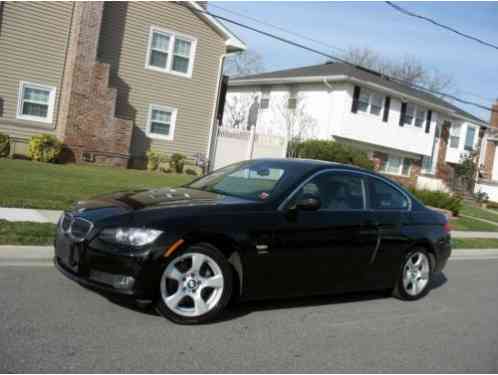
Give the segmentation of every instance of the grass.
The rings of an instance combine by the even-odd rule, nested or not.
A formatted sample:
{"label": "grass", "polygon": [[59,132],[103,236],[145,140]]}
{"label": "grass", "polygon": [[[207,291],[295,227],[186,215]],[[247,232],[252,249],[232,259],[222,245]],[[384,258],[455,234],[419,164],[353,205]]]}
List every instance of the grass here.
{"label": "grass", "polygon": [[173,174],[156,174],[144,171],[106,167],[70,164],[62,165],[35,162],[23,160],[15,160],[2,158],[0,162],[0,206],[9,207],[23,207],[45,209],[67,209],[74,201],[91,198],[96,195],[124,190],[170,186],[177,186],[192,180],[192,176]]}
{"label": "grass", "polygon": [[477,207],[472,205],[468,203],[464,203],[464,204],[460,212],[461,214],[480,218],[492,221],[497,223],[498,225],[498,211],[495,213],[488,210]]}
{"label": "grass", "polygon": [[452,245],[453,249],[463,249],[461,248],[468,249],[498,249],[498,239],[481,239],[475,238],[477,239],[468,238],[462,239],[458,238],[454,238],[452,241]]}
{"label": "grass", "polygon": [[49,223],[16,222],[11,222],[3,220],[0,220],[0,245],[52,245],[57,225]]}
{"label": "grass", "polygon": [[498,226],[493,224],[480,221],[464,217],[460,217],[460,218],[450,221],[450,225],[452,230],[463,231],[483,231],[494,232],[498,231]]}

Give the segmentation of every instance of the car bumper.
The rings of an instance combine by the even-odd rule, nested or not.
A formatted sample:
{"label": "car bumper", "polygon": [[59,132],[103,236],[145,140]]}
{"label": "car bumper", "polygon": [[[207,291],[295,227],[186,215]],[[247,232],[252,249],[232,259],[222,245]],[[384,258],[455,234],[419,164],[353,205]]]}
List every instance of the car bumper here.
{"label": "car bumper", "polygon": [[55,244],[54,266],[66,277],[86,287],[107,294],[111,294],[129,297],[144,302],[156,299],[162,267],[162,263],[153,258],[150,252],[138,255],[120,255],[107,253],[97,250],[86,243],[75,244],[64,238],[58,237]]}
{"label": "car bumper", "polygon": [[452,250],[451,245],[451,240],[449,236],[443,240],[440,241],[437,247],[437,256],[436,263],[434,271],[437,272],[441,272],[445,267],[449,258],[451,255]]}

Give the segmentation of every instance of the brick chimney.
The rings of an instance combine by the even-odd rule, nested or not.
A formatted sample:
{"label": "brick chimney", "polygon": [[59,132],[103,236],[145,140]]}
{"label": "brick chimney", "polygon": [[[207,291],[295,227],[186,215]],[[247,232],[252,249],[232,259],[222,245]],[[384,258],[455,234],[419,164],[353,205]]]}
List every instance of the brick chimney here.
{"label": "brick chimney", "polygon": [[491,117],[490,122],[490,126],[494,128],[498,128],[498,98],[495,103],[492,107]]}
{"label": "brick chimney", "polygon": [[104,2],[76,2],[75,4],[69,44],[66,59],[60,106],[57,125],[57,135],[64,143],[66,147],[66,161],[89,162],[116,166],[127,167],[133,126],[130,121],[119,119],[114,116],[115,104],[117,94],[116,89],[108,87],[110,68],[108,64],[97,63],[97,51],[104,6]]}

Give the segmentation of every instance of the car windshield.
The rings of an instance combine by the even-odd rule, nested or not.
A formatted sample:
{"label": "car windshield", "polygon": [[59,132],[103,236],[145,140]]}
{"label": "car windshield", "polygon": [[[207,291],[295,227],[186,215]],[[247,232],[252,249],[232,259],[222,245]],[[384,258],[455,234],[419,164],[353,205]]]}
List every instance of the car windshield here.
{"label": "car windshield", "polygon": [[282,179],[286,172],[284,167],[268,162],[260,161],[233,164],[215,171],[191,183],[187,187],[195,189],[253,200],[261,201],[270,199],[275,188]]}

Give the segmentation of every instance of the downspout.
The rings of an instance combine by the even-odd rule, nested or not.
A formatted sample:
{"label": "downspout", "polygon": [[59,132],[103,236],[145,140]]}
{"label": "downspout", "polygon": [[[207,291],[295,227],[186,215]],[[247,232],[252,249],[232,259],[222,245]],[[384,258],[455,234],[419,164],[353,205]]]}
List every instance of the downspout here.
{"label": "downspout", "polygon": [[[208,146],[206,154],[207,158],[208,167],[208,171],[211,171],[215,159],[216,147],[218,131],[217,111],[220,100],[221,87],[222,81],[222,75],[224,60],[229,53],[225,53],[220,56],[218,73],[217,76],[217,86],[215,95],[215,99],[213,105],[211,123],[208,138]],[[215,132],[216,130],[216,134],[212,134]]]}

